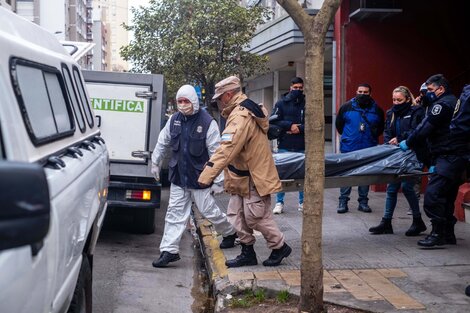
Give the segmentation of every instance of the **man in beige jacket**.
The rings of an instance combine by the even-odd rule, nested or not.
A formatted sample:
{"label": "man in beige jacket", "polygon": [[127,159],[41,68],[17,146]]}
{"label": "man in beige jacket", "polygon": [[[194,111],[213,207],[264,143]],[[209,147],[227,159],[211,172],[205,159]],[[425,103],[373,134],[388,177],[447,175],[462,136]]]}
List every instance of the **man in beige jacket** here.
{"label": "man in beige jacket", "polygon": [[253,246],[256,240],[253,234],[253,229],[261,232],[272,252],[269,257],[262,264],[266,266],[276,266],[280,264],[283,258],[289,256],[292,250],[284,241],[284,236],[274,220],[271,208],[271,194],[281,191],[281,185],[272,156],[267,137],[267,132],[269,127],[267,110],[261,105],[255,103],[242,93],[239,79],[233,75],[216,84],[215,94],[213,100],[217,101],[222,116],[227,119],[226,127],[222,134],[220,146],[207,163],[197,182],[202,186],[209,186],[223,169],[225,178],[224,185],[225,190],[232,195],[229,202],[227,213],[229,221],[234,225],[240,239],[242,250],[241,254],[234,259],[225,261],[228,267],[236,267],[248,265],[257,265],[257,259]]}

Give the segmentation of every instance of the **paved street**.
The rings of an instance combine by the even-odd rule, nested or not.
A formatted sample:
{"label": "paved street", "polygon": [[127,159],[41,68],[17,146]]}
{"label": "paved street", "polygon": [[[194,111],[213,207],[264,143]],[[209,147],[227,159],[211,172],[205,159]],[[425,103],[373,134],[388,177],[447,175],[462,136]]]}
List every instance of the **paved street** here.
{"label": "paved street", "polygon": [[[202,292],[199,271],[200,260],[195,252],[193,239],[189,231],[184,233],[180,247],[181,260],[172,264],[169,268],[163,269],[153,268],[151,263],[159,254],[158,246],[162,236],[165,211],[168,201],[168,188],[162,192],[162,209],[156,211],[157,224],[155,234],[145,235],[134,234],[129,231],[130,227],[125,225],[132,220],[127,216],[114,216],[107,228],[101,232],[94,258],[93,303],[93,313],[131,313],[154,312],[162,313],[191,312],[199,313],[206,299]],[[196,298],[199,302],[195,303]]]}
{"label": "paved street", "polygon": [[[325,194],[323,228],[323,262],[325,270],[325,300],[354,307],[380,312],[404,312],[419,309],[428,312],[468,312],[470,300],[464,293],[465,286],[470,283],[470,225],[460,222],[456,224],[457,246],[448,245],[435,249],[421,249],[416,244],[417,240],[423,237],[407,237],[403,235],[411,224],[412,217],[406,214],[408,206],[401,193],[393,221],[394,235],[369,235],[368,228],[377,224],[382,218],[385,192],[370,192],[370,203],[373,212],[369,214],[357,211],[357,191],[353,188],[350,212],[342,215],[336,213],[338,189],[326,189]],[[233,286],[264,286],[270,289],[282,290],[286,289],[295,294],[300,293],[300,268],[301,244],[300,240],[302,219],[301,212],[297,211],[297,193],[287,193],[286,198],[286,209],[284,213],[275,217],[289,244],[293,249],[292,255],[277,268],[266,268],[261,265],[230,269],[221,266],[223,260],[233,258],[241,252],[239,247],[223,251],[222,261],[218,249],[206,252],[213,257],[210,262],[216,288],[222,294],[234,291]],[[263,238],[258,236],[259,241],[255,244],[259,265],[270,253]],[[227,195],[217,198],[220,205],[225,208],[228,201]],[[425,217],[426,223],[430,229],[429,220]]]}

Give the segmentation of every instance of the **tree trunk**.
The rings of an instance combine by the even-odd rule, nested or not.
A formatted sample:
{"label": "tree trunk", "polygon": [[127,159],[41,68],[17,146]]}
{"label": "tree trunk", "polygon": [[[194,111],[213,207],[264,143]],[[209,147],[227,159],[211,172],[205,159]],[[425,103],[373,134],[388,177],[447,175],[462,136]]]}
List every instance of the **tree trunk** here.
{"label": "tree trunk", "polygon": [[315,17],[310,16],[304,11],[296,0],[276,0],[289,14],[299,27],[304,36],[305,48],[305,90],[306,98],[305,121],[305,141],[306,145],[305,156],[304,204],[303,215],[301,268],[301,286],[299,312],[324,312],[323,299],[322,233],[322,222],[324,191],[324,95],[323,91],[324,51],[326,33],[340,4],[341,0],[325,0],[320,10]]}

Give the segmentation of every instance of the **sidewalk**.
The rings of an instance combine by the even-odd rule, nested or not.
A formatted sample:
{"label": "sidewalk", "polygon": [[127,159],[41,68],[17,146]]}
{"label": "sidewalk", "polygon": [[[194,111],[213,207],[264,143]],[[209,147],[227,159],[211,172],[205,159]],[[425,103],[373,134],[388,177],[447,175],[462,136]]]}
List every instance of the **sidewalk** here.
{"label": "sidewalk", "polygon": [[[406,214],[408,206],[401,192],[393,220],[394,235],[370,235],[367,228],[377,225],[382,217],[385,198],[385,192],[369,192],[369,203],[373,213],[362,213],[357,210],[357,189],[353,188],[349,204],[350,210],[347,214],[336,214],[336,208],[339,189],[326,189],[324,196],[323,238],[324,299],[329,302],[374,312],[470,312],[470,298],[464,295],[465,288],[470,282],[470,224],[458,222],[456,226],[457,245],[447,245],[434,249],[422,249],[415,244],[421,237],[407,237],[403,234],[411,224],[412,217]],[[224,264],[225,260],[235,258],[240,252],[240,246],[221,251],[217,246],[221,238],[216,235],[208,221],[198,220],[202,236],[210,274],[217,299],[216,310],[223,307],[223,298],[239,289],[262,287],[274,291],[286,290],[294,294],[300,295],[300,274],[302,215],[297,209],[297,193],[287,193],[285,199],[285,212],[274,216],[288,243],[293,249],[291,256],[283,261],[280,266],[273,268],[264,267],[261,263],[270,253],[265,241],[259,233],[255,247],[259,265],[227,269]],[[227,207],[228,195],[217,197],[217,202],[224,211]],[[423,214],[423,218],[428,226],[430,221]]]}

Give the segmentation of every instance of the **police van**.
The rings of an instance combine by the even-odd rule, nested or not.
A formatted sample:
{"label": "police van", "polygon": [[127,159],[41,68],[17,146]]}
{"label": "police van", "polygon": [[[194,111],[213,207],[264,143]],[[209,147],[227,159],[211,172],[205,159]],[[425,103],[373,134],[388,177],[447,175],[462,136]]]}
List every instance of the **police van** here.
{"label": "police van", "polygon": [[92,312],[92,275],[93,253],[107,207],[106,199],[109,176],[109,159],[107,149],[96,123],[80,68],[54,36],[38,26],[0,7],[0,270],[0,312],[16,313],[71,312]]}

